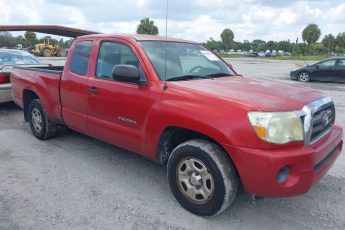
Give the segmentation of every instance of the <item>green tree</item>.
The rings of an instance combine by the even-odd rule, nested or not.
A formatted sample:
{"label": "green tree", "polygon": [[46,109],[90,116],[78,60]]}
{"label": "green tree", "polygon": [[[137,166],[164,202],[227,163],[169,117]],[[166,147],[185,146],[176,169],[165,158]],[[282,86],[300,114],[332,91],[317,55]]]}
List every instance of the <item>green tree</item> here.
{"label": "green tree", "polygon": [[228,28],[226,30],[225,28],[221,34],[221,38],[222,42],[225,47],[225,51],[227,52],[228,51],[230,46],[233,42],[234,38],[234,34],[232,30]]}
{"label": "green tree", "polygon": [[219,41],[214,40],[211,36],[209,41],[208,39],[204,44],[205,46],[214,51],[220,51],[221,47],[221,42]]}
{"label": "green tree", "polygon": [[66,40],[64,43],[64,47],[69,48],[73,42],[75,40],[73,39],[68,39],[70,40]]}
{"label": "green tree", "polygon": [[2,31],[4,32],[0,32],[0,47],[14,47],[16,45],[15,42],[14,38],[13,38],[12,34],[6,31]]}
{"label": "green tree", "polygon": [[286,52],[291,52],[292,48],[291,50],[290,42],[288,41],[279,41],[278,44],[278,49],[281,50],[282,50]]}
{"label": "green tree", "polygon": [[256,39],[252,41],[251,45],[253,50],[258,52],[263,51],[267,50],[266,49],[266,42],[260,39]]}
{"label": "green tree", "polygon": [[242,48],[241,49],[245,51],[250,51],[248,50],[252,49],[252,45],[251,44],[248,40],[244,40],[243,45],[242,43]]}
{"label": "green tree", "polygon": [[20,35],[14,38],[16,44],[21,44],[24,46],[22,47],[26,47],[30,46],[30,45],[22,35]]}
{"label": "green tree", "polygon": [[310,45],[315,44],[318,39],[319,39],[321,34],[321,30],[319,28],[316,24],[310,24],[303,30],[302,35],[303,41],[306,41],[308,45]]}
{"label": "green tree", "polygon": [[30,45],[34,45],[36,43],[37,39],[36,33],[30,31],[26,31],[24,35],[24,36],[26,40]]}
{"label": "green tree", "polygon": [[152,21],[148,18],[146,18],[141,20],[139,25],[137,27],[137,34],[144,34],[157,35],[159,33],[158,28],[158,27],[154,25],[154,21]]}
{"label": "green tree", "polygon": [[277,50],[277,46],[275,42],[273,41],[268,41],[266,45],[266,47],[267,49],[272,51],[273,50]]}
{"label": "green tree", "polygon": [[64,39],[62,37],[58,42],[58,43],[61,47],[65,47]]}
{"label": "green tree", "polygon": [[326,35],[323,39],[322,42],[322,43],[324,50],[328,51],[327,52],[327,55],[329,55],[332,50],[333,52],[335,45],[335,41],[336,41],[334,36],[331,34]]}
{"label": "green tree", "polygon": [[338,47],[338,51],[341,52],[345,50],[345,32],[341,33],[339,33],[336,38],[336,46]]}

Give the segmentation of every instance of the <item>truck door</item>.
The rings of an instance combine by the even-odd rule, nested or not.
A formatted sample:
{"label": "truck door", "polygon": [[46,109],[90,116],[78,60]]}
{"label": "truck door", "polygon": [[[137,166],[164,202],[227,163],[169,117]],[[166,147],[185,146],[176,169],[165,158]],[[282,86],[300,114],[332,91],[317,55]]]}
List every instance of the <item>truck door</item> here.
{"label": "truck door", "polygon": [[[144,138],[147,114],[153,102],[150,98],[149,91],[149,86],[140,86],[136,84],[115,81],[112,76],[112,70],[116,64],[122,64],[133,65],[142,70],[142,67],[134,49],[129,44],[112,41],[100,41],[98,45],[99,47],[94,73],[90,77],[88,83],[89,90],[88,103],[88,117],[87,124],[88,132],[93,136],[118,146],[140,153],[144,153]],[[143,71],[139,71],[144,75]]]}
{"label": "truck door", "polygon": [[66,71],[63,73],[61,82],[60,91],[62,108],[62,115],[63,119],[67,126],[73,129],[77,130],[81,132],[86,133],[87,106],[88,94],[87,88],[88,74],[89,64],[91,49],[93,45],[93,41],[80,41],[74,46],[72,57],[71,55],[71,60],[67,60],[67,63],[71,63],[65,67]]}

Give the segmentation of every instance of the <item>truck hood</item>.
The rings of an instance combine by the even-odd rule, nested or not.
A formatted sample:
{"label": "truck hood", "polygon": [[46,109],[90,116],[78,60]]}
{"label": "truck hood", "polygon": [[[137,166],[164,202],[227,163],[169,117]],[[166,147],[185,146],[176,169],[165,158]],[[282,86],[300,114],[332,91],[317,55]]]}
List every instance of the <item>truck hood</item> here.
{"label": "truck hood", "polygon": [[220,98],[235,103],[239,103],[251,110],[270,111],[290,111],[302,109],[304,105],[325,96],[319,92],[309,89],[288,84],[273,81],[259,80],[242,77],[222,77],[222,78],[190,80],[191,81],[181,81],[171,82],[171,84],[180,88],[181,86],[185,90],[207,94],[211,96]]}

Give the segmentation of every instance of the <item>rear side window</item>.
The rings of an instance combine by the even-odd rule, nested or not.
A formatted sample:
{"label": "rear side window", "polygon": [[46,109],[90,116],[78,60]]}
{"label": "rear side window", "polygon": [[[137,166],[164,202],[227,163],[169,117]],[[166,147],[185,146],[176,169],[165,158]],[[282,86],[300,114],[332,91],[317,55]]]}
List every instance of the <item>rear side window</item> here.
{"label": "rear side window", "polygon": [[338,66],[345,66],[345,59],[339,59],[338,62]]}
{"label": "rear side window", "polygon": [[81,41],[76,44],[72,58],[70,66],[71,71],[79,75],[86,75],[90,57],[90,54],[93,43],[92,41]]}

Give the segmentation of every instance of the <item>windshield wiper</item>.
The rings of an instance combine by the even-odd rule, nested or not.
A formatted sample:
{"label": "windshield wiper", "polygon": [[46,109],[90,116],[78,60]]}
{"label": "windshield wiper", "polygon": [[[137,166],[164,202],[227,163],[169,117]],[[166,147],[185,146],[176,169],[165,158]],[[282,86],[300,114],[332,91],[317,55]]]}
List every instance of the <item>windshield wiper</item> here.
{"label": "windshield wiper", "polygon": [[184,75],[180,76],[174,77],[167,79],[167,81],[181,81],[195,79],[210,79],[210,76],[193,75],[192,75]]}
{"label": "windshield wiper", "polygon": [[220,77],[231,76],[227,73],[223,73],[219,72],[220,73],[215,73],[207,75],[209,77]]}

